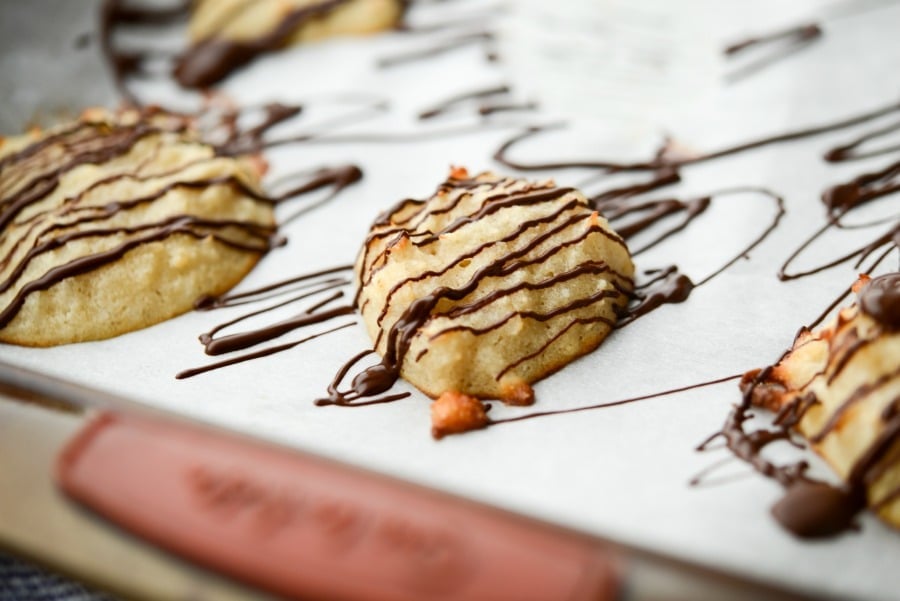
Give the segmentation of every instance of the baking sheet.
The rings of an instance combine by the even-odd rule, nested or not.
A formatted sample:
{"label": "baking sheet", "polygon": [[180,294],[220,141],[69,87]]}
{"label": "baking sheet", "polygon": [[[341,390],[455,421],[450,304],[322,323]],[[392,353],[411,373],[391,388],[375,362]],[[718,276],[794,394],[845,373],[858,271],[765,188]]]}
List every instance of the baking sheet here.
{"label": "baking sheet", "polygon": [[[173,378],[180,370],[208,363],[196,336],[244,310],[193,313],[113,340],[45,349],[0,346],[4,360],[139,398],[145,402],[602,536],[815,594],[845,598],[896,599],[900,545],[896,534],[866,514],[860,531],[822,542],[799,542],[780,529],[767,513],[780,488],[734,461],[714,475],[737,477],[717,485],[689,487],[690,479],[727,453],[695,453],[695,446],[718,428],[739,396],[734,381],[612,408],[513,423],[436,442],[429,435],[429,401],[401,381],[396,388],[412,392],[411,398],[391,404],[352,409],[313,406],[339,366],[370,344],[361,326],[337,332],[284,353],[185,380]],[[266,257],[237,290],[254,288],[296,274],[352,262],[373,217],[402,197],[427,197],[453,164],[475,171],[501,168],[490,157],[498,145],[526,125],[567,119],[569,125],[515,148],[516,159],[536,161],[583,157],[621,159],[646,157],[665,132],[689,148],[704,150],[856,114],[897,100],[900,47],[896,42],[900,7],[891,5],[826,23],[826,35],[813,45],[745,80],[726,86],[721,75],[729,68],[717,56],[686,75],[672,74],[663,91],[604,69],[602,59],[578,45],[553,70],[530,54],[556,42],[526,36],[536,17],[523,4],[514,18],[500,17],[502,61],[489,63],[477,44],[389,69],[376,69],[377,58],[429,45],[435,38],[418,34],[393,34],[292,49],[263,59],[229,79],[221,88],[241,105],[277,100],[308,103],[302,117],[272,132],[272,136],[310,127],[347,106],[331,99],[348,93],[388,99],[391,109],[375,118],[346,126],[342,133],[481,129],[414,142],[289,145],[270,152],[271,181],[301,168],[355,162],[366,172],[363,181],[286,228],[289,244]],[[776,359],[802,323],[809,323],[857,277],[850,264],[794,281],[780,283],[775,272],[791,250],[825,222],[819,195],[825,187],[887,164],[889,157],[832,165],[820,160],[823,151],[862,132],[865,127],[783,144],[683,169],[684,182],[655,195],[689,196],[738,185],[766,186],[785,196],[788,211],[776,230],[746,258],[695,291],[686,303],[664,307],[611,335],[599,350],[536,385],[535,408],[493,408],[493,418],[619,400],[738,374]],[[682,233],[636,259],[640,271],[676,263],[695,281],[701,280],[763,231],[774,211],[769,202],[738,197],[715,201],[713,209]],[[678,61],[707,57],[726,40],[829,10],[830,2],[797,3],[790,14],[776,12],[779,3],[737,3],[730,15],[708,2],[686,3],[690,36],[668,36],[665,43],[691,46]],[[544,100],[540,113],[499,114],[485,121],[468,109],[422,124],[416,114],[451,95],[509,82],[519,100]],[[189,108],[199,100],[162,80],[138,83],[140,95]],[[870,231],[842,231],[800,262],[812,265],[841,245],[849,249],[874,237]],[[414,8],[413,19],[481,12],[489,3],[457,1]],[[648,101],[646,110],[623,114],[620,89],[671,95],[672,107]],[[532,176],[554,176],[561,185],[580,185],[591,172],[561,169]],[[589,5],[614,20],[622,4],[573,2],[563,4],[575,14]],[[2,87],[29,85],[4,65]],[[897,197],[881,200],[873,211],[897,214]],[[178,39],[162,37],[152,43],[178,46]],[[643,5],[649,13],[666,7],[651,2]],[[896,268],[896,251],[885,264]]]}

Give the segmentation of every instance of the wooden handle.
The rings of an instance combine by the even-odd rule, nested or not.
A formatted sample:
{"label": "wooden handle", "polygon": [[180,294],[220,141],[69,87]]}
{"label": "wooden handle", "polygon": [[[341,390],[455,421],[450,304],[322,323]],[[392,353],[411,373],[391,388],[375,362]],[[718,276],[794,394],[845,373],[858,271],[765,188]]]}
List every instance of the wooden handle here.
{"label": "wooden handle", "polygon": [[66,446],[58,462],[57,481],[66,494],[135,534],[194,561],[287,598],[352,601],[418,601],[422,599],[520,601],[611,601],[618,596],[621,580],[617,557],[610,551],[578,537],[497,510],[326,460],[194,425],[160,419],[104,413],[90,423]]}

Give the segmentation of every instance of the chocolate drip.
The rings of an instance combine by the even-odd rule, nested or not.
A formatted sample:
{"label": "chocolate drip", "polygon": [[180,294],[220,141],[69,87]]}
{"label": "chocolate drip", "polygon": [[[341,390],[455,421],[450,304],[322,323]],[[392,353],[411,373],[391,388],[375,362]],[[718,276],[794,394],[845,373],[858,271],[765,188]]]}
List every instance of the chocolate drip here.
{"label": "chocolate drip", "polygon": [[886,251],[865,271],[871,271],[893,250],[898,247],[898,239],[900,239],[900,223],[868,244],[843,255],[835,259],[806,270],[791,273],[787,272],[790,265],[808,246],[834,225],[833,221],[820,229],[798,247],[781,266],[778,273],[779,280],[787,281],[816,274],[837,266],[856,258],[855,268],[859,268],[864,260],[883,247]]}
{"label": "chocolate drip", "polygon": [[[638,231],[658,222],[660,218],[688,209],[688,217],[681,224],[650,244],[656,244],[669,235],[685,227],[693,216],[702,213],[708,201],[698,198],[692,208],[677,199],[666,199],[639,204],[623,203],[622,199],[678,181],[677,169],[694,164],[781,142],[806,138],[859,125],[900,110],[900,104],[891,104],[881,108],[831,123],[750,141],[705,154],[679,159],[667,157],[667,148],[663,147],[652,160],[642,162],[584,161],[524,163],[511,160],[508,156],[513,146],[547,129],[546,127],[532,127],[504,142],[493,156],[496,160],[509,167],[522,171],[585,168],[611,173],[634,171],[653,171],[656,175],[650,182],[609,191],[594,197],[595,206],[602,209],[614,227],[628,240]],[[788,274],[788,268],[795,258],[830,227],[838,223],[837,218],[856,207],[900,190],[900,184],[894,182],[900,173],[900,163],[895,163],[879,171],[862,175],[847,183],[829,188],[823,195],[823,200],[835,219],[802,244],[785,262],[779,270],[779,279],[786,280],[813,274],[858,257],[860,262],[881,248],[894,248],[900,236],[900,224],[863,247],[813,269],[794,274]],[[755,190],[773,198],[778,206],[776,215],[771,225],[750,247],[710,277],[718,274],[762,241],[776,226],[784,212],[783,199],[768,190],[744,188],[732,192]],[[647,212],[647,219],[623,224],[621,216],[640,213]],[[840,156],[846,147],[858,145],[858,141],[832,150],[828,156]],[[650,246],[633,250],[636,255]],[[886,132],[887,128],[876,133]]]}
{"label": "chocolate drip", "polygon": [[339,387],[350,370],[365,357],[374,353],[371,349],[360,353],[349,360],[338,372],[328,387],[328,397],[322,398],[315,401],[316,406],[327,406],[331,405],[346,406],[364,406],[387,403],[409,397],[410,393],[400,393],[364,401],[358,401],[362,398],[374,397],[387,391],[396,383],[397,375],[381,362],[360,371],[352,380],[350,389],[346,391],[340,391]]}
{"label": "chocolate drip", "polygon": [[401,53],[382,58],[377,61],[377,66],[381,68],[388,68],[406,64],[430,58],[466,47],[473,44],[488,44],[494,41],[495,35],[487,30],[478,32],[464,34],[443,41],[437,44],[410,52]]}
{"label": "chocolate drip", "polygon": [[510,90],[509,85],[500,85],[464,93],[453,96],[431,107],[420,112],[418,116],[419,120],[427,120],[441,115],[455,108],[472,100],[479,100],[491,97],[505,95],[509,94]]}
{"label": "chocolate drip", "polygon": [[465,226],[506,208],[538,204],[555,200],[576,191],[572,188],[558,188],[551,190],[509,195],[503,194],[488,198],[480,210],[472,215],[458,218],[439,232],[437,236],[453,232]]}
{"label": "chocolate drip", "polygon": [[522,103],[509,103],[487,104],[482,104],[478,110],[479,115],[486,116],[501,112],[508,112],[531,111],[537,110],[540,106],[535,102],[524,102]]}
{"label": "chocolate drip", "polygon": [[846,183],[830,187],[823,192],[822,200],[831,215],[840,215],[871,201],[896,192],[900,191],[900,160],[881,170],[863,174]]}
{"label": "chocolate drip", "polygon": [[733,82],[744,78],[785,59],[797,52],[807,47],[822,37],[824,33],[819,23],[807,23],[759,36],[750,37],[727,46],[724,50],[725,55],[731,57],[744,54],[747,50],[762,48],[775,48],[769,55],[761,57],[741,68],[731,72],[725,77]]}
{"label": "chocolate drip", "polygon": [[773,32],[768,34],[752,37],[730,44],[724,49],[724,53],[730,56],[738,54],[748,49],[756,47],[786,40],[790,42],[807,41],[815,39],[821,36],[823,32],[820,26],[815,23],[808,23]]}
{"label": "chocolate drip", "polygon": [[189,12],[195,0],[184,0],[170,6],[155,7],[127,5],[121,0],[107,0],[106,3],[108,15],[106,17],[117,23],[137,25],[143,25],[166,24],[183,19]]}
{"label": "chocolate drip", "polygon": [[623,327],[665,304],[674,303],[680,303],[686,301],[695,286],[689,277],[679,272],[677,266],[670,266],[657,272],[652,279],[636,287],[633,295],[638,301],[636,305],[629,307],[626,314],[619,322],[619,327]]}
{"label": "chocolate drip", "polygon": [[595,208],[607,215],[611,213],[622,209],[626,200],[634,196],[643,194],[674,184],[681,182],[681,176],[677,169],[671,168],[666,168],[654,172],[652,178],[648,181],[612,189],[593,195],[590,199]]}
{"label": "chocolate drip", "polygon": [[[230,177],[188,182],[176,182],[164,187],[156,193],[126,202],[118,202],[110,203],[103,207],[89,207],[91,214],[72,222],[52,224],[41,232],[46,235],[56,231],[69,229],[72,225],[83,224],[110,219],[118,213],[158,200],[173,190],[180,188],[207,188],[214,185],[231,184],[240,190],[244,190],[244,184],[235,178]],[[165,223],[153,223],[137,228],[88,229],[83,231],[57,235],[42,242],[38,241],[21,257],[6,279],[0,282],[0,293],[7,291],[22,275],[33,260],[43,254],[57,249],[76,240],[92,237],[131,233],[165,226]],[[274,228],[263,227],[250,223],[229,221],[215,222],[202,222],[195,222],[209,227],[218,222],[220,230],[230,227],[242,228],[249,235],[262,239],[268,239],[270,244],[253,250],[268,250],[268,247],[277,243]],[[0,263],[3,267],[8,266],[20,244],[16,243]],[[187,216],[180,216],[172,219],[176,220]],[[266,200],[264,196],[256,200]],[[253,198],[254,194],[247,194]]]}
{"label": "chocolate drip", "polygon": [[814,403],[801,397],[794,400],[794,406],[783,413],[792,415],[790,420],[785,420],[773,430],[761,429],[748,432],[743,425],[751,417],[750,412],[754,392],[770,375],[773,368],[769,367],[758,372],[746,374],[742,380],[744,391],[743,400],[729,415],[722,429],[697,447],[702,451],[716,438],[723,438],[727,447],[734,455],[750,465],[758,472],[779,482],[787,492],[772,509],[774,517],[788,530],[800,537],[809,538],[831,536],[852,526],[854,517],[864,506],[864,501],[853,488],[838,488],[805,476],[808,467],[805,461],[777,466],[762,456],[763,449],[773,442],[781,440],[792,441],[790,429]]}

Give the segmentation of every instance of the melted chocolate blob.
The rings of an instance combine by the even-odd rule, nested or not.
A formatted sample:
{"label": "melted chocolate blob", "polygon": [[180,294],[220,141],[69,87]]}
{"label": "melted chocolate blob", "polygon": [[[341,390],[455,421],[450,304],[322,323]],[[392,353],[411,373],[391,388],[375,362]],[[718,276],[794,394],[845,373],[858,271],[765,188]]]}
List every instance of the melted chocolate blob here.
{"label": "melted chocolate blob", "polygon": [[900,273],[895,272],[872,279],[863,289],[859,298],[859,304],[862,311],[891,330],[900,330]]}
{"label": "melted chocolate blob", "polygon": [[772,513],[776,520],[786,529],[801,538],[816,538],[832,536],[850,529],[854,522],[854,518],[865,505],[864,499],[843,489],[820,482],[803,479],[797,481],[788,487],[785,494],[772,508]]}

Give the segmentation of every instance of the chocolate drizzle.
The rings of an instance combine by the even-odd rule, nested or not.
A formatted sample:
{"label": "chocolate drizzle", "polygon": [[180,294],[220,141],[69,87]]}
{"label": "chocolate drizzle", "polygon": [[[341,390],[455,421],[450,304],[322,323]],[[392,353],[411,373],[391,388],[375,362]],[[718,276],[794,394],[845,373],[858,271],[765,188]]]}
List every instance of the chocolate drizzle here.
{"label": "chocolate drizzle", "polygon": [[315,209],[331,201],[347,187],[360,181],[364,175],[357,165],[348,164],[334,167],[323,167],[315,170],[308,174],[308,179],[303,183],[278,196],[276,200],[280,202],[327,187],[331,188],[327,194],[315,202],[307,205],[280,219],[281,224],[286,225]]}
{"label": "chocolate drizzle", "polygon": [[558,128],[560,126],[531,126],[504,142],[493,155],[494,159],[507,167],[520,171],[538,171],[582,168],[599,170],[612,173],[636,171],[658,171],[662,169],[671,169],[708,162],[713,160],[780,143],[800,140],[861,125],[896,112],[900,112],[900,103],[894,102],[887,105],[831,122],[750,140],[704,153],[682,157],[671,156],[669,144],[664,145],[650,160],[629,162],[602,160],[579,160],[552,162],[527,163],[515,160],[509,156],[513,148],[519,144],[549,130]]}
{"label": "chocolate drizzle", "polygon": [[[779,269],[778,277],[783,280],[790,280],[818,273],[847,262],[856,258],[855,268],[859,268],[867,258],[882,250],[866,271],[871,271],[894,249],[900,247],[900,213],[888,220],[891,224],[887,229],[870,242],[832,260],[802,271],[789,272],[790,265],[818,239],[831,229],[842,227],[842,219],[851,212],[871,202],[900,191],[900,160],[879,171],[863,174],[845,183],[829,187],[822,193],[822,200],[828,212],[828,222],[800,244],[796,250],[791,253]],[[870,225],[875,226],[884,223],[880,221]]]}
{"label": "chocolate drizzle", "polygon": [[[302,275],[243,292],[217,297],[205,297],[197,300],[196,309],[205,311],[252,304],[263,306],[216,326],[199,337],[208,355],[217,355],[246,350],[304,328],[354,313],[350,305],[329,306],[344,297],[343,289],[351,283],[342,273],[348,272],[352,266],[340,266],[334,268]],[[353,321],[298,340],[249,352],[230,359],[205,366],[182,371],[175,376],[182,379],[249,360],[268,356],[294,348],[299,345],[325,335],[352,326]],[[266,326],[249,328],[237,333],[221,336],[217,334],[248,320],[308,301],[315,301],[300,311]]]}
{"label": "chocolate drizzle", "polygon": [[546,417],[591,411],[601,409],[607,409],[615,407],[663,397],[718,384],[738,379],[741,375],[732,375],[724,377],[648,394],[567,409],[534,412],[508,418],[494,419],[488,419],[487,427]]}
{"label": "chocolate drizzle", "polygon": [[711,442],[721,437],[730,451],[737,457],[749,464],[758,472],[779,482],[787,492],[773,508],[773,515],[786,529],[801,537],[807,538],[828,537],[850,528],[856,515],[866,504],[854,487],[840,488],[809,478],[806,474],[809,465],[804,461],[778,465],[763,457],[763,449],[777,441],[792,441],[791,428],[800,420],[807,409],[815,404],[814,398],[798,397],[779,414],[774,429],[759,428],[748,432],[744,425],[752,416],[751,411],[755,390],[771,375],[772,367],[746,374],[742,380],[743,397],[741,403],[732,410],[721,430],[698,446],[698,450],[705,450]]}

